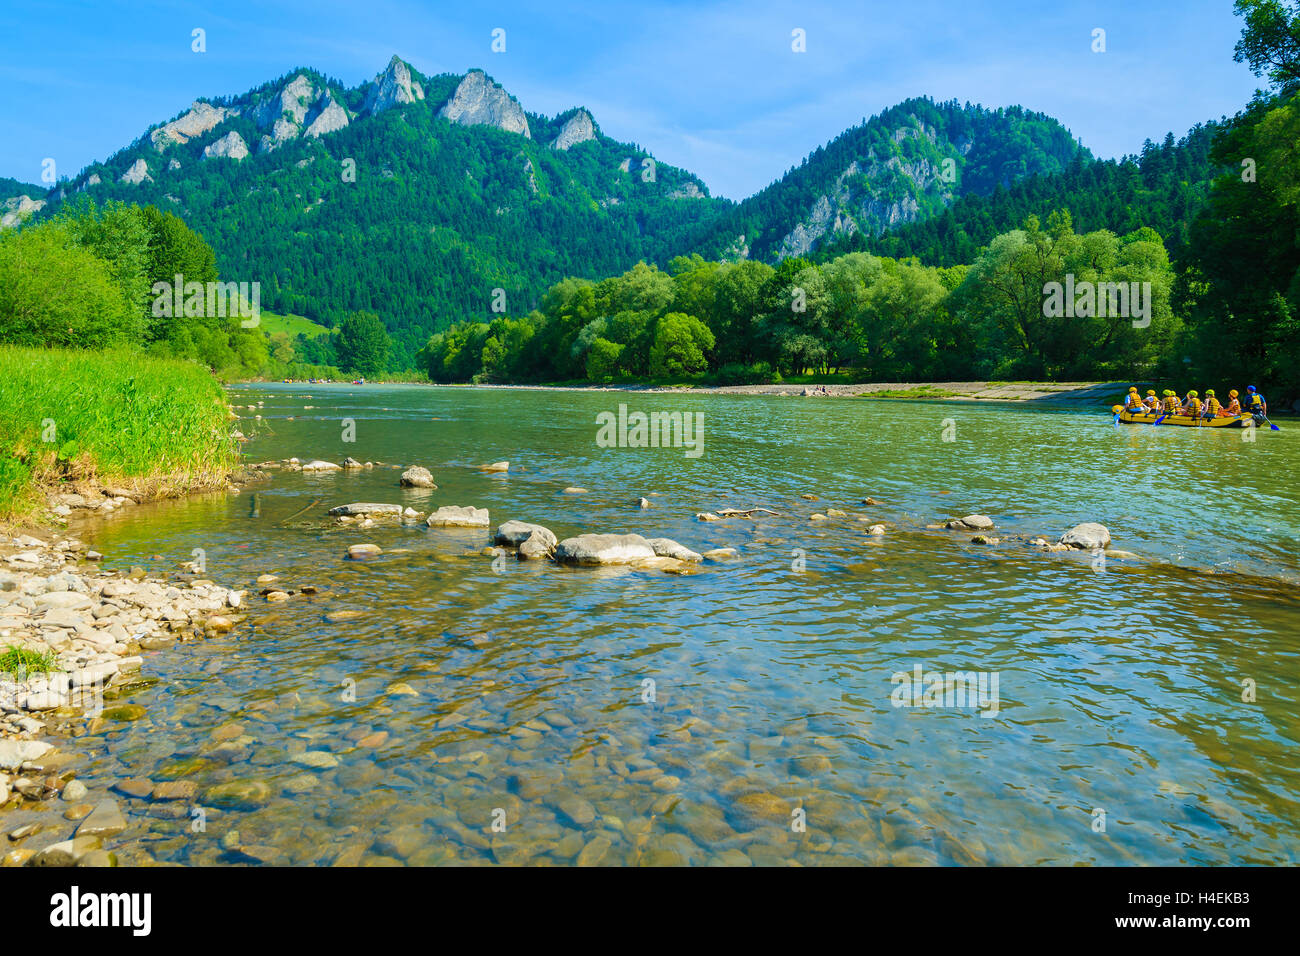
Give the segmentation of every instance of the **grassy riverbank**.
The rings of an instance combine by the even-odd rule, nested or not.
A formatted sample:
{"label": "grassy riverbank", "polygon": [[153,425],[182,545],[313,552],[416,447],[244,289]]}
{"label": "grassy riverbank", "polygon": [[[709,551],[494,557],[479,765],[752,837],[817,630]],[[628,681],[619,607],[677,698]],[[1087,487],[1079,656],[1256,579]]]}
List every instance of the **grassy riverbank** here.
{"label": "grassy riverbank", "polygon": [[149,498],[222,485],[239,459],[236,444],[231,440],[226,401],[220,385],[203,367],[190,362],[146,357],[136,352],[99,352],[0,347],[0,516],[0,520],[29,516],[42,504],[41,492],[62,483],[92,482],[104,485],[125,484]]}

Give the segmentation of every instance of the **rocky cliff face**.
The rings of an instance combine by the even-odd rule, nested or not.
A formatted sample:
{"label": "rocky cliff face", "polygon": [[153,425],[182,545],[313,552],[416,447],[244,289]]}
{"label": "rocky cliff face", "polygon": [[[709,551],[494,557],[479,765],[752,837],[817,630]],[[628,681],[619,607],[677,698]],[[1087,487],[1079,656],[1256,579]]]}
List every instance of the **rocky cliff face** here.
{"label": "rocky cliff face", "polygon": [[196,137],[200,137],[228,118],[239,114],[239,110],[220,107],[214,107],[210,104],[196,101],[188,112],[167,124],[152,131],[150,137],[155,149],[161,152],[172,144],[185,143]]}
{"label": "rocky cliff face", "polygon": [[557,136],[550,145],[554,149],[566,151],[579,143],[596,139],[594,122],[590,114],[585,110],[580,110],[567,120]]}
{"label": "rocky cliff face", "polygon": [[268,131],[259,141],[259,152],[268,152],[301,135],[314,138],[346,127],[349,122],[347,111],[340,105],[329,90],[318,86],[306,75],[298,74],[277,93],[259,104],[252,114],[259,127]]}
{"label": "rocky cliff face", "polygon": [[521,106],[500,86],[492,81],[481,71],[476,70],[468,73],[458,86],[452,96],[440,110],[438,115],[464,126],[487,125],[531,138],[531,133],[526,116]]}
{"label": "rocky cliff face", "polygon": [[[862,164],[855,160],[840,174],[830,192],[819,197],[807,215],[781,241],[776,250],[777,258],[804,255],[825,237],[862,231],[873,236],[899,224],[914,221],[920,217],[921,207],[916,197],[936,185],[944,205],[950,204],[955,196],[955,184],[943,180],[941,167],[922,156],[909,160],[894,154],[881,161],[872,147]],[[924,139],[933,145],[937,139],[936,131],[913,118],[913,124],[896,128],[889,136],[900,145],[910,138]],[[957,151],[969,153],[971,142],[956,144]]]}
{"label": "rocky cliff face", "polygon": [[334,132],[345,127],[349,124],[349,118],[346,111],[334,98],[332,94],[327,91],[323,96],[320,105],[320,110],[305,131],[304,135],[313,138]]}
{"label": "rocky cliff face", "polygon": [[249,150],[244,140],[237,132],[232,131],[203,149],[203,159],[220,158],[230,158],[236,160],[241,160],[249,155]]}
{"label": "rocky cliff face", "polygon": [[46,204],[45,200],[33,200],[26,194],[0,201],[0,229],[14,227],[30,216],[44,208]]}
{"label": "rocky cliff face", "polygon": [[362,110],[363,114],[369,116],[399,105],[417,102],[424,99],[424,91],[418,82],[413,81],[407,64],[394,54],[386,70],[377,75],[372,85]]}
{"label": "rocky cliff face", "polygon": [[138,184],[145,181],[153,181],[148,171],[148,165],[143,157],[137,159],[127,171],[120,177],[119,181],[131,184]]}

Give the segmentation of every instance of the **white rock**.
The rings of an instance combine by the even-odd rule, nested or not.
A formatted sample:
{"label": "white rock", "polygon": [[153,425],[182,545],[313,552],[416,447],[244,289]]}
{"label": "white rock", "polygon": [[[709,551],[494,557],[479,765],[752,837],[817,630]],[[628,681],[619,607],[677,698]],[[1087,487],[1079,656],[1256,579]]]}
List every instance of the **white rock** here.
{"label": "white rock", "polygon": [[415,102],[424,98],[424,93],[418,82],[413,81],[407,64],[394,54],[385,72],[377,75],[366,98],[362,111],[365,115],[372,115],[392,107]]}
{"label": "white rock", "polygon": [[220,158],[230,158],[237,161],[247,157],[250,153],[247,145],[241,136],[235,131],[231,131],[224,136],[205,147],[203,153],[203,159]]}
{"label": "white rock", "polygon": [[133,184],[138,184],[145,181],[153,182],[152,178],[148,172],[148,165],[144,158],[138,158],[129,169],[124,172],[119,181],[124,183]]}
{"label": "white rock", "polygon": [[404,471],[400,478],[400,484],[405,487],[428,488],[435,488],[433,477],[429,470],[421,466],[412,466]]}
{"label": "white rock", "polygon": [[156,149],[160,151],[174,143],[184,143],[209,131],[229,117],[238,115],[239,111],[196,101],[188,112],[175,120],[153,131],[149,136]]}
{"label": "white rock", "polygon": [[0,739],[0,768],[12,771],[18,770],[24,762],[38,759],[54,749],[52,745],[41,741]]}
{"label": "white rock", "polygon": [[442,506],[426,519],[426,524],[431,527],[478,527],[487,528],[489,524],[489,510],[470,506]]}
{"label": "white rock", "polygon": [[562,540],[555,548],[555,557],[558,562],[586,565],[626,564],[656,557],[655,550],[644,537],[636,534],[585,534]]}
{"label": "white rock", "polygon": [[335,463],[321,460],[313,460],[301,465],[301,471],[324,472],[341,470],[341,466]]}
{"label": "white rock", "polygon": [[472,70],[464,77],[451,97],[440,110],[438,115],[461,125],[488,125],[529,138],[531,134],[524,110],[502,87],[488,79],[485,73],[479,70]]}
{"label": "white rock", "polygon": [[593,119],[585,109],[580,109],[567,120],[556,138],[550,144],[553,149],[564,151],[579,143],[596,139]]}

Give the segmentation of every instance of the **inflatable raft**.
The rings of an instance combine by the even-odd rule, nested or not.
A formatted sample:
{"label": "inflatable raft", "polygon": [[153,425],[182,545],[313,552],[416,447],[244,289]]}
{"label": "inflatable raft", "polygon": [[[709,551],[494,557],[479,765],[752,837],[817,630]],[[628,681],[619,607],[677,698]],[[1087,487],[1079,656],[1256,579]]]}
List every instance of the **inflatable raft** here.
{"label": "inflatable raft", "polygon": [[[1252,414],[1244,413],[1234,416],[1221,416],[1213,418],[1194,417],[1178,414],[1150,413],[1134,413],[1121,409],[1117,413],[1119,422],[1124,424],[1151,425],[1160,420],[1160,427],[1168,426],[1214,428],[1237,428],[1248,427],[1252,421]],[[1263,421],[1256,421],[1255,424],[1262,425]]]}

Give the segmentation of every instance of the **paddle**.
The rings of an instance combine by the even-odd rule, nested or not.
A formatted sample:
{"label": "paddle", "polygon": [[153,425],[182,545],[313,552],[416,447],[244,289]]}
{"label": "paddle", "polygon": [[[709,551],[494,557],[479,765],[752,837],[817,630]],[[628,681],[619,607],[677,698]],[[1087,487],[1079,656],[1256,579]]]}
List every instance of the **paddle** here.
{"label": "paddle", "polygon": [[1168,413],[1164,413],[1152,423],[1154,427],[1157,426],[1163,422],[1166,417],[1168,417]]}
{"label": "paddle", "polygon": [[1263,415],[1264,421],[1268,423],[1271,429],[1275,431],[1280,431],[1279,427],[1271,422],[1266,415]]}

